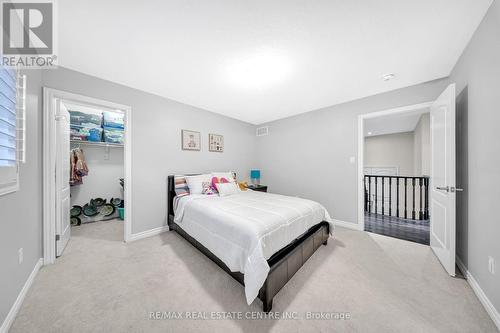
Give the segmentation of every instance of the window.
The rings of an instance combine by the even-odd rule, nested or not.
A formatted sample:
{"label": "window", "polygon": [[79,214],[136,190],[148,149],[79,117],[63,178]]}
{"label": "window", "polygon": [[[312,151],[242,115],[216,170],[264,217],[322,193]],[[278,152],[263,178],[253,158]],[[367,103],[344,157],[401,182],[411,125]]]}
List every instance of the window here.
{"label": "window", "polygon": [[19,163],[25,162],[25,78],[19,76],[16,70],[4,67],[0,67],[0,195],[12,192],[18,190],[19,186]]}

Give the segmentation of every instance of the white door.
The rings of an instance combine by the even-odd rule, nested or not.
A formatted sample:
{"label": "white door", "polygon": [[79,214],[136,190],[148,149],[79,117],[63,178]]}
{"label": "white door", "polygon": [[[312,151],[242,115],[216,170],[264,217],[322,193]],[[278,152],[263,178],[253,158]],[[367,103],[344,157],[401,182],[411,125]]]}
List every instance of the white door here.
{"label": "white door", "polygon": [[68,111],[61,100],[56,100],[56,171],[56,252],[57,256],[61,256],[70,238],[71,229],[70,224],[70,187],[69,183],[70,179],[70,116]]}
{"label": "white door", "polygon": [[430,199],[430,244],[432,249],[446,270],[450,275],[455,276],[455,234],[456,226],[455,213],[456,197],[455,154],[455,84],[451,84],[438,98],[431,106],[431,119],[430,123],[431,133],[431,156]]}

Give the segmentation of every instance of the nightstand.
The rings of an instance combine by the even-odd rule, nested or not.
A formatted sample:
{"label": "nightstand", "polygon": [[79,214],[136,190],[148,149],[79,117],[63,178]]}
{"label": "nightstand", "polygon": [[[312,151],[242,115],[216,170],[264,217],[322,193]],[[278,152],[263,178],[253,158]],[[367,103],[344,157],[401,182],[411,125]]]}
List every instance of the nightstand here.
{"label": "nightstand", "polygon": [[265,192],[267,192],[267,189],[268,187],[264,185],[249,185],[248,188],[249,189],[256,191]]}

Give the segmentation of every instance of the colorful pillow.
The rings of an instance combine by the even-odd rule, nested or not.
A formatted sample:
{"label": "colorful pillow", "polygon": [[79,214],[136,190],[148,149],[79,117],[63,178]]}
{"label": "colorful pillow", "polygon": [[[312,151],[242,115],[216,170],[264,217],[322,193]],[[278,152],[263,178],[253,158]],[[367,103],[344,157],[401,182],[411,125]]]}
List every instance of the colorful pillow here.
{"label": "colorful pillow", "polygon": [[232,183],[236,182],[235,176],[234,172],[213,172],[211,173],[212,177],[216,177],[220,179],[223,178]]}
{"label": "colorful pillow", "polygon": [[217,194],[217,191],[215,187],[213,185],[212,187],[212,182],[203,182],[203,187],[202,194],[207,195],[212,195]]}
{"label": "colorful pillow", "polygon": [[185,196],[190,194],[189,189],[189,188],[186,181],[185,176],[174,176],[174,177],[175,190],[176,196],[180,197]]}

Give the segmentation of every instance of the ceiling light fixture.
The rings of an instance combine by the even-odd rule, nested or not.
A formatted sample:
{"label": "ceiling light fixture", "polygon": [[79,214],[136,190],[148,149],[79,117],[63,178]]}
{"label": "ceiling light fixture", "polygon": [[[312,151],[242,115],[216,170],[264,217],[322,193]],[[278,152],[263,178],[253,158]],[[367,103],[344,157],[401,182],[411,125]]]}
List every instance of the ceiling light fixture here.
{"label": "ceiling light fixture", "polygon": [[287,57],[274,50],[262,50],[254,54],[240,59],[239,59],[228,66],[228,76],[230,81],[235,84],[244,88],[255,89],[260,89],[265,88],[283,81],[291,74],[291,64]]}
{"label": "ceiling light fixture", "polygon": [[369,132],[366,134],[371,135],[372,135],[372,132]]}
{"label": "ceiling light fixture", "polygon": [[383,74],[382,78],[384,81],[388,81],[394,78],[395,78],[395,74],[393,73],[389,73],[384,75]]}

